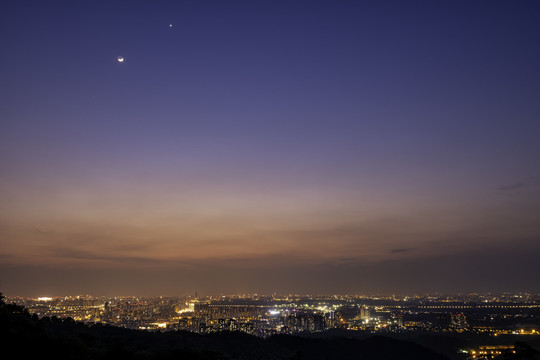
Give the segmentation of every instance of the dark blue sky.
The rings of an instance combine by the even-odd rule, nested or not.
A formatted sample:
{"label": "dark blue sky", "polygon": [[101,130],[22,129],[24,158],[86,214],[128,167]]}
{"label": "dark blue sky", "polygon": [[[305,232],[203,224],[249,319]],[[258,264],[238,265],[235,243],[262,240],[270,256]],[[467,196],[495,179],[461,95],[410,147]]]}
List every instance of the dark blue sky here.
{"label": "dark blue sky", "polygon": [[[7,295],[81,292],[100,293],[191,293],[193,286],[209,293],[243,291],[381,292],[507,290],[540,291],[533,275],[522,269],[524,259],[540,256],[540,20],[540,3],[533,1],[477,1],[6,1],[0,12],[0,169],[0,254],[2,270],[0,286]],[[133,274],[142,272],[163,282],[135,282]],[[105,271],[118,281],[105,284],[99,280]],[[371,281],[351,284],[351,275]]]}

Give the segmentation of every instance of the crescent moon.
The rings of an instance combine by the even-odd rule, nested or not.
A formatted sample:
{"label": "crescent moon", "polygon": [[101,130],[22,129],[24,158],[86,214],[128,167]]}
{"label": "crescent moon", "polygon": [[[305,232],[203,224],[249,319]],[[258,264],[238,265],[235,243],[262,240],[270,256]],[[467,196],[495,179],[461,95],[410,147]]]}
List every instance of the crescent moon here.
{"label": "crescent moon", "polygon": [[119,57],[117,58],[118,62],[122,63],[123,61],[124,63],[124,58],[123,57]]}

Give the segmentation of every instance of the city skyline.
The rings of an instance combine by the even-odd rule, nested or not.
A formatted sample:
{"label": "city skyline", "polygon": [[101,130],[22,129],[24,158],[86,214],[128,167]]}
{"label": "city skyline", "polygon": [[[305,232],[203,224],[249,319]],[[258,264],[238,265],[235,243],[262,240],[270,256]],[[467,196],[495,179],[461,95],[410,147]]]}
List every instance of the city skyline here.
{"label": "city skyline", "polygon": [[[292,353],[302,351],[305,355],[308,348],[322,342],[330,346],[321,357],[321,349],[307,354],[309,358],[348,358],[358,356],[362,350],[372,359],[380,358],[443,359],[516,359],[531,358],[525,354],[538,354],[540,294],[470,294],[455,296],[442,295],[373,297],[367,296],[315,296],[289,295],[253,296],[243,295],[208,297],[139,297],[113,297],[75,296],[38,298],[8,297],[0,299],[0,309],[13,319],[17,316],[28,324],[35,324],[51,331],[64,330],[63,334],[94,334],[86,337],[94,344],[110,344],[117,349],[124,335],[133,340],[147,353],[152,351],[156,342],[165,340],[173,346],[192,347],[220,350],[239,358],[256,358],[258,353],[269,355],[267,359],[276,359],[276,352],[283,354],[278,358],[289,359]],[[376,345],[372,351],[365,349],[374,339]],[[278,339],[286,339],[286,348],[279,345]],[[353,345],[347,355],[344,344]],[[312,340],[310,344],[302,348],[299,344]],[[424,351],[430,351],[429,356],[419,357]],[[386,347],[396,354],[389,357]],[[99,337],[110,341],[95,341]],[[409,348],[409,356],[402,351]],[[381,340],[389,344],[382,347]],[[210,358],[217,358],[216,351]]]}
{"label": "city skyline", "polygon": [[539,292],[540,254],[540,107],[539,4],[535,2],[477,1],[386,1],[304,1],[158,2],[134,1],[129,3],[9,1],[1,13],[0,102],[0,292],[24,296],[84,293],[99,295],[171,295],[237,293],[360,293],[371,294],[501,292]]}

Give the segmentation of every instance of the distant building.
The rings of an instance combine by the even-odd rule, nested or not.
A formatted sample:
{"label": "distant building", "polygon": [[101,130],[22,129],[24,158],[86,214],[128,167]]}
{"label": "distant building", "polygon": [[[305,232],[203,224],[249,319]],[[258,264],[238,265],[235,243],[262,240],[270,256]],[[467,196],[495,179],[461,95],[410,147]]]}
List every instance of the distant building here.
{"label": "distant building", "polygon": [[361,320],[367,320],[371,318],[371,315],[369,309],[367,307],[363,306],[360,311],[360,316]]}
{"label": "distant building", "polygon": [[453,330],[465,330],[469,328],[468,324],[466,320],[466,316],[464,314],[460,313],[461,314],[451,314],[450,317],[450,328]]}
{"label": "distant building", "polygon": [[356,320],[363,320],[365,321],[371,318],[371,315],[369,310],[366,306],[362,306],[355,319]]}

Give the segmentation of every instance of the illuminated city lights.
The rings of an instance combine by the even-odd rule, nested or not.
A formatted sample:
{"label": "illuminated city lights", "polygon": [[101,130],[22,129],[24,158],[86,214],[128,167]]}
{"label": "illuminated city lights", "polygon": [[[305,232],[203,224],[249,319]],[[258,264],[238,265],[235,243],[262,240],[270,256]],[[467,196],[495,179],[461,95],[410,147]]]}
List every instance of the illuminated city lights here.
{"label": "illuminated city lights", "polygon": [[239,295],[198,298],[188,297],[95,297],[89,296],[24,298],[18,296],[9,300],[25,306],[40,317],[48,316],[67,317],[90,324],[100,323],[140,330],[184,330],[199,333],[208,333],[226,331],[239,331],[262,337],[283,333],[296,334],[325,331],[336,328],[351,331],[374,333],[399,333],[404,334],[413,332],[486,334],[495,337],[503,335],[538,336],[540,329],[536,327],[516,327],[511,323],[521,324],[524,318],[540,319],[540,297],[535,295],[510,296],[506,294],[498,296],[473,294],[460,296],[440,296],[434,295],[397,297],[343,296],[288,295],[284,296]]}

